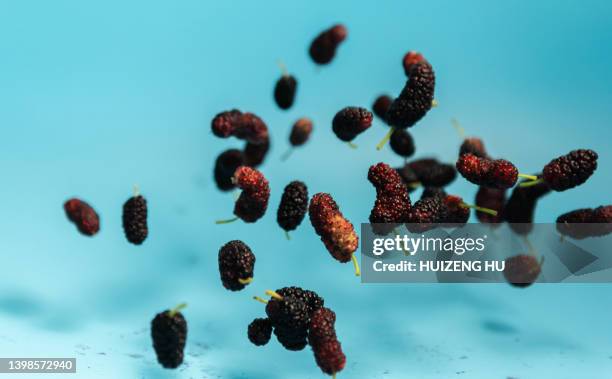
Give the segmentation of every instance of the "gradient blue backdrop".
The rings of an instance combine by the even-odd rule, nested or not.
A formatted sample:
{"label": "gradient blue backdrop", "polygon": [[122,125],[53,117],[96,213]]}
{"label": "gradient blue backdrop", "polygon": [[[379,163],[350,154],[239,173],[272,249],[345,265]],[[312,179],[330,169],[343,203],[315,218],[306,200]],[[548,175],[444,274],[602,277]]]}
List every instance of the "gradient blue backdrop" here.
{"label": "gradient blue backdrop", "polygon": [[[600,152],[600,168],[587,184],[575,190],[551,195],[541,202],[536,219],[551,222],[561,211],[610,203],[612,68],[612,4],[608,1],[370,1],[18,1],[0,0],[0,324],[0,357],[77,356],[79,378],[323,378],[309,350],[296,353],[284,351],[276,342],[257,349],[246,340],[246,325],[264,313],[263,306],[249,298],[268,289],[293,284],[318,290],[338,315],[338,332],[349,360],[340,378],[434,379],[445,378],[605,378],[612,373],[611,286],[541,285],[521,291],[504,285],[361,285],[349,266],[332,261],[306,220],[288,243],[274,221],[281,190],[291,179],[305,180],[312,192],[332,192],[347,217],[355,223],[366,222],[375,192],[366,180],[367,167],[379,161],[401,163],[388,149],[378,153],[373,147],[387,129],[379,122],[355,140],[360,149],[353,151],[333,137],[329,123],[335,112],[346,105],[369,106],[379,93],[398,94],[405,81],[400,59],[407,50],[421,50],[436,68],[438,106],[412,130],[419,155],[454,160],[460,140],[448,121],[458,117],[468,134],[482,136],[493,155],[511,159],[526,173],[537,171],[552,158],[582,146]],[[274,145],[262,170],[273,185],[269,213],[257,224],[214,225],[214,220],[232,215],[233,195],[217,191],[211,176],[215,156],[239,141],[217,139],[210,133],[209,122],[217,112],[234,107],[258,113],[269,125]],[[149,322],[156,313],[184,300],[190,303],[185,313],[190,327],[185,366],[171,373],[156,364],[148,333]],[[256,281],[244,291],[232,294],[221,287],[216,265],[218,247],[231,239],[243,239],[257,255]],[[150,203],[150,238],[137,248],[125,242],[120,221],[121,204],[131,195],[132,185],[137,183]],[[349,35],[332,65],[318,68],[308,59],[307,46],[318,32],[336,22],[347,24]],[[95,238],[83,238],[65,218],[61,203],[73,195],[91,202],[102,215],[102,230]],[[271,98],[272,87],[279,75],[278,58],[300,79],[296,104],[289,112],[278,111]],[[282,163],[290,124],[303,115],[315,121],[313,140]],[[450,190],[471,200],[475,187],[459,178]]]}

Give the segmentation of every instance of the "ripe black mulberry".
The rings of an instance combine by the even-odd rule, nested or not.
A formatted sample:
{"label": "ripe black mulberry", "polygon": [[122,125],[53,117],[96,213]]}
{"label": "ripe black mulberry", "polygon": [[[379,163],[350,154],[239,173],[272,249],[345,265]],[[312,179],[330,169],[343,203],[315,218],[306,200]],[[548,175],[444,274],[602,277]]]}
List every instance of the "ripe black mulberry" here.
{"label": "ripe black mulberry", "polygon": [[243,289],[253,280],[255,263],[256,259],[250,248],[244,242],[237,240],[232,240],[220,248],[218,256],[219,270],[222,283],[225,288],[232,291],[238,291]]}
{"label": "ripe black mulberry", "polygon": [[330,63],[335,55],[338,47],[346,38],[348,33],[346,27],[340,24],[337,24],[319,34],[312,42],[309,49],[310,56],[315,63],[321,65]]}
{"label": "ripe black mulberry", "polygon": [[582,239],[590,237],[600,237],[612,233],[612,204],[605,206],[600,206],[596,208],[587,208],[579,209],[563,214],[556,219],[556,227],[558,232],[565,236],[571,237],[575,239]]}
{"label": "ripe black mulberry", "polygon": [[277,221],[280,227],[286,231],[295,230],[300,225],[304,218],[308,207],[308,193],[306,185],[300,181],[293,181],[285,187],[280,203],[277,214]]}
{"label": "ripe black mulberry", "polygon": [[373,114],[364,108],[354,107],[345,107],[336,114],[333,120],[332,125],[333,131],[339,139],[346,142],[350,142],[352,140],[359,134],[365,131],[372,125]]}
{"label": "ripe black mulberry", "polygon": [[[531,232],[533,225],[532,225],[536,207],[539,199],[550,192],[550,189],[545,182],[538,182],[536,185],[525,187],[518,186],[514,188],[510,197],[506,203],[503,212],[503,217],[505,221],[509,223],[510,228],[516,233],[521,235],[525,235]],[[540,178],[541,175],[534,175]]]}
{"label": "ripe black mulberry", "polygon": [[247,334],[249,339],[253,344],[257,346],[261,346],[266,345],[269,341],[272,335],[273,327],[271,321],[267,318],[257,318],[252,321],[249,325]]}
{"label": "ripe black mulberry", "polygon": [[148,212],[146,199],[140,195],[136,195],[127,200],[123,206],[122,222],[125,234],[128,241],[136,245],[142,244],[148,235],[147,216]]}
{"label": "ripe black mulberry", "polygon": [[453,182],[456,178],[456,170],[453,165],[440,162],[436,159],[432,158],[423,158],[408,163],[408,167],[414,172],[422,186],[429,187],[427,186],[436,187],[444,187]]}
{"label": "ripe black mulberry", "polygon": [[184,351],[187,335],[187,323],[183,315],[178,310],[167,310],[156,315],[151,324],[151,334],[153,342],[153,346],[157,356],[158,361],[164,368],[177,368],[183,362],[184,356]]}
{"label": "ripe black mulberry", "polygon": [[390,138],[390,146],[393,151],[398,155],[402,157],[407,158],[415,154],[415,148],[414,141],[411,135],[407,130],[401,129],[395,129]]}
{"label": "ripe black mulberry", "polygon": [[286,110],[292,106],[294,102],[297,86],[297,82],[296,78],[292,75],[287,74],[283,74],[276,83],[274,91],[274,98],[277,104],[281,109]]}
{"label": "ripe black mulberry", "polygon": [[377,97],[372,107],[373,113],[379,118],[386,123],[386,115],[390,107],[393,100],[390,96],[386,95],[381,95]]}

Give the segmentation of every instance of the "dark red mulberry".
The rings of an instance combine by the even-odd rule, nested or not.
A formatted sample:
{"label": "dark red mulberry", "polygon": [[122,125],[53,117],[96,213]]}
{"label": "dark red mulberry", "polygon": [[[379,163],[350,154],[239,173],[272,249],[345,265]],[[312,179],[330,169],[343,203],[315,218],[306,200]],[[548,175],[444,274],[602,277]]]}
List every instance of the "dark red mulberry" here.
{"label": "dark red mulberry", "polygon": [[489,157],[485,148],[484,143],[480,138],[474,137],[469,137],[464,140],[460,147],[459,156],[466,154],[472,154],[480,158],[484,158],[489,159]]}
{"label": "dark red mulberry", "polygon": [[337,340],[325,340],[325,342],[318,344],[314,350],[313,348],[316,362],[320,369],[325,373],[329,375],[333,375],[341,371],[345,367],[346,361],[346,357],[342,350],[340,342]]}
{"label": "dark red mulberry", "polygon": [[313,346],[327,339],[335,339],[337,338],[334,326],[336,319],[336,315],[331,309],[322,307],[312,314],[309,329],[308,341],[311,346]]}
{"label": "dark red mulberry", "polygon": [[308,339],[314,353],[316,362],[323,372],[329,375],[334,375],[342,370],[346,363],[346,357],[341,348],[341,345],[337,338],[334,325],[336,317],[334,312],[327,308],[322,308],[315,312],[312,316],[309,329],[309,335]]}
{"label": "dark red mulberry", "polygon": [[183,362],[184,356],[184,351],[187,335],[187,323],[184,317],[179,310],[185,306],[181,305],[173,310],[168,310],[157,314],[151,323],[151,334],[153,342],[153,346],[156,353],[158,362],[165,368],[176,368]]}
{"label": "dark red mulberry", "polygon": [[217,114],[212,121],[212,130],[215,135],[222,138],[227,138],[231,136],[244,140],[253,144],[259,144],[266,143],[269,137],[267,126],[261,118],[251,113],[243,113],[235,109]]}
{"label": "dark red mulberry", "polygon": [[308,207],[308,193],[306,185],[300,181],[293,181],[285,187],[280,203],[277,214],[277,221],[280,227],[286,231],[290,231],[295,229],[300,225],[304,218]]}
{"label": "dark red mulberry", "polygon": [[484,158],[480,158],[471,153],[467,153],[460,156],[456,164],[457,169],[465,179],[475,184],[500,189],[509,188],[515,185],[519,174],[517,168],[510,162],[506,160],[500,159],[493,160]]}
{"label": "dark red mulberry", "polygon": [[387,122],[394,127],[403,129],[414,126],[431,108],[434,97],[435,75],[431,65],[419,54],[411,51],[404,59],[406,71],[409,78],[404,88],[398,97],[394,100],[389,109],[386,116]]}
{"label": "dark red mulberry", "polygon": [[415,148],[414,141],[411,135],[407,130],[401,129],[395,129],[390,138],[390,146],[393,151],[397,154],[402,157],[407,158],[415,154]]}
{"label": "dark red mulberry", "polygon": [[356,270],[356,275],[360,274],[356,263],[356,259],[353,254],[356,250],[358,246],[358,237],[351,222],[344,218],[336,203],[330,195],[325,193],[317,193],[312,197],[309,207],[309,216],[316,233],[320,236],[322,241],[331,255],[340,262],[344,263],[353,260]]}
{"label": "dark red mulberry", "polygon": [[536,281],[541,272],[541,263],[536,257],[529,255],[521,254],[506,259],[503,273],[506,280],[512,285],[518,287],[527,287]]}
{"label": "dark red mulberry", "polygon": [[372,109],[374,114],[383,121],[386,122],[386,115],[390,107],[393,100],[390,96],[386,95],[381,95],[377,98],[373,104]]}
{"label": "dark red mulberry", "polygon": [[267,318],[257,318],[250,323],[248,327],[248,338],[253,344],[257,346],[261,346],[266,345],[269,341],[272,335],[273,327],[271,321]]}
{"label": "dark red mulberry", "polygon": [[214,174],[214,178],[218,188],[223,191],[228,191],[234,189],[235,185],[232,180],[234,174],[237,168],[244,164],[244,156],[243,152],[237,149],[228,149],[218,156],[215,163]]}
{"label": "dark red mulberry", "polygon": [[234,175],[234,180],[237,185],[242,191],[238,199],[235,204],[234,213],[239,218],[248,223],[254,222],[263,217],[267,208],[270,192],[269,184],[266,178],[258,170],[245,166],[241,166],[236,171]]}
{"label": "dark red mulberry", "polygon": [[247,141],[244,151],[244,165],[252,167],[257,167],[261,165],[264,161],[270,148],[270,139],[266,138],[262,143],[256,144]]}
{"label": "dark red mulberry", "polygon": [[368,174],[368,180],[375,186],[377,195],[374,206],[370,213],[369,220],[375,234],[384,235],[389,233],[399,224],[406,222],[411,208],[411,204],[407,189],[400,176],[395,169],[384,163],[379,163],[370,167]]}
{"label": "dark red mulberry", "polygon": [[500,189],[480,186],[475,198],[475,205],[481,207],[491,209],[497,211],[497,216],[489,213],[476,210],[476,216],[479,221],[483,223],[498,224],[502,222],[503,218],[503,211],[506,201],[506,189]]}
{"label": "dark red mulberry", "polygon": [[575,187],[584,183],[594,172],[597,168],[597,164],[598,154],[592,150],[581,149],[572,151],[566,155],[554,159],[544,167],[543,174],[543,178],[550,188],[556,191],[564,191]]}
{"label": "dark red mulberry", "polygon": [[436,197],[445,198],[447,195],[446,190],[445,192],[444,188],[438,187],[425,187],[421,195],[421,199],[422,199],[430,197]]}
{"label": "dark red mulberry", "polygon": [[291,131],[289,138],[290,144],[295,147],[305,144],[308,140],[313,129],[313,124],[311,120],[307,118],[299,118],[294,124]]}
{"label": "dark red mulberry", "polygon": [[[530,233],[533,227],[532,225],[536,206],[539,199],[550,192],[548,185],[543,182],[538,182],[536,185],[525,187],[518,186],[514,188],[510,197],[505,205],[503,212],[504,220],[509,223],[510,228],[518,234],[523,235]],[[540,177],[542,176],[534,175]]]}
{"label": "dark red mulberry", "polygon": [[295,77],[291,75],[284,73],[281,77],[276,83],[274,91],[274,98],[277,104],[281,109],[286,110],[292,106],[294,102],[297,86],[297,81]]}
{"label": "dark red mulberry", "polygon": [[458,196],[452,195],[447,195],[442,198],[443,203],[446,208],[443,213],[444,219],[441,221],[446,224],[459,225],[466,224],[470,216],[470,210],[468,206],[464,203],[462,198]]}
{"label": "dark red mulberry", "polygon": [[339,111],[335,116],[332,123],[332,127],[333,131],[339,139],[346,142],[350,142],[352,140],[359,134],[365,131],[372,125],[373,114],[364,108],[354,107],[346,107]]}
{"label": "dark red mulberry", "polygon": [[126,201],[123,207],[122,221],[125,234],[128,241],[136,245],[142,244],[148,235],[147,216],[148,212],[146,199],[140,195],[136,195]]}
{"label": "dark red mulberry", "polygon": [[441,187],[447,186],[456,179],[456,171],[453,165],[439,162],[437,159],[431,158],[423,158],[408,163],[408,167],[414,172],[422,186]]}
{"label": "dark red mulberry", "polygon": [[243,242],[238,240],[234,240],[227,243],[219,249],[218,259],[220,275],[223,286],[227,289],[233,291],[238,291],[243,289],[252,281],[254,274],[254,268],[256,259],[250,248]]}
{"label": "dark red mulberry", "polygon": [[596,208],[590,208],[578,209],[564,214],[558,217],[556,221],[556,228],[562,235],[571,237],[575,239],[582,239],[590,237],[600,237],[612,233],[612,204],[605,206],[600,206]]}
{"label": "dark red mulberry", "polygon": [[415,203],[411,209],[406,227],[411,233],[418,233],[430,230],[437,226],[433,224],[442,223],[446,218],[446,207],[443,200],[439,197],[430,197],[428,198],[421,199]]}
{"label": "dark red mulberry", "polygon": [[402,64],[406,76],[410,76],[411,72],[415,65],[421,62],[425,61],[425,59],[421,53],[414,51],[409,51],[409,52],[405,54],[402,60]]}
{"label": "dark red mulberry", "polygon": [[334,57],[337,49],[341,42],[345,40],[347,36],[347,31],[346,27],[340,24],[337,24],[319,34],[313,41],[310,46],[309,51],[310,56],[315,63],[321,65],[330,63]]}
{"label": "dark red mulberry", "polygon": [[69,220],[75,224],[80,233],[87,236],[92,236],[99,232],[100,226],[100,222],[99,217],[95,210],[86,202],[76,198],[72,198],[64,203],[64,209]]}

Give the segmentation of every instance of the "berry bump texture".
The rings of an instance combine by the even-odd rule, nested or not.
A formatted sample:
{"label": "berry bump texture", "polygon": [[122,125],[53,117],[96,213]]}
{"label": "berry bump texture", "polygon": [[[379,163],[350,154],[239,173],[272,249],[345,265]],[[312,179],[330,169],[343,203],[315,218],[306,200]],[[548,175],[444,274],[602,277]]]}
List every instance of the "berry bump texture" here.
{"label": "berry bump texture", "polygon": [[582,184],[592,175],[597,168],[597,163],[598,155],[594,150],[581,149],[572,151],[566,155],[554,159],[545,166],[543,170],[543,178],[550,188],[556,191],[564,191],[573,188]]}
{"label": "berry bump texture", "polygon": [[243,242],[236,239],[225,244],[219,251],[218,258],[219,270],[222,283],[225,288],[232,291],[238,291],[244,289],[253,277],[256,258],[249,247]]}
{"label": "berry bump texture", "polygon": [[124,203],[123,208],[122,221],[125,235],[128,241],[133,244],[138,245],[142,244],[148,235],[147,216],[148,215],[147,202],[143,196],[139,195],[130,198]]}
{"label": "berry bump texture", "polygon": [[280,227],[286,231],[295,230],[300,225],[304,218],[308,208],[308,193],[306,185],[300,181],[293,181],[285,187],[280,203],[277,214],[277,221]]}
{"label": "berry bump texture", "polygon": [[242,191],[238,199],[235,204],[234,210],[234,214],[245,222],[250,223],[255,222],[265,214],[267,208],[270,195],[270,188],[267,180],[262,173],[255,169],[245,166],[240,166],[236,171],[234,175],[234,180],[236,184]]}
{"label": "berry bump texture", "polygon": [[158,362],[164,367],[174,369],[182,364],[184,357],[184,352],[187,336],[187,322],[180,312],[165,311],[156,315],[151,324],[151,334],[153,342],[153,346],[156,353]]}

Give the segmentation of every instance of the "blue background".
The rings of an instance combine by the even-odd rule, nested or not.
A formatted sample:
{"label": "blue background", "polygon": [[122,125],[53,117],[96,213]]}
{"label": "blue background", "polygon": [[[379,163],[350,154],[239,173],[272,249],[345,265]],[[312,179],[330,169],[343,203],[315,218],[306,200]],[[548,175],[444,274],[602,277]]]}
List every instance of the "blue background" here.
{"label": "blue background", "polygon": [[[311,193],[331,192],[345,214],[355,225],[366,221],[376,194],[366,179],[367,168],[375,162],[402,163],[388,148],[378,153],[373,147],[387,130],[379,121],[354,141],[360,148],[353,151],[334,137],[329,123],[337,110],[348,105],[370,106],[379,93],[398,94],[405,81],[400,59],[409,49],[423,52],[437,72],[436,98],[440,105],[411,130],[417,144],[417,157],[433,155],[447,161],[455,160],[460,139],[449,121],[458,117],[468,134],[483,137],[491,154],[512,160],[526,174],[537,171],[552,158],[581,147],[598,150],[600,168],[587,184],[572,191],[551,194],[540,203],[536,220],[547,223],[566,210],[610,203],[612,67],[612,4],[607,1],[492,2],[488,1],[175,1],[0,1],[0,288],[0,357],[77,356],[81,378],[323,378],[308,349],[298,353],[284,351],[276,341],[257,349],[246,338],[246,324],[264,314],[263,306],[250,298],[267,290],[293,284],[317,290],[338,314],[337,329],[349,362],[339,378],[604,378],[612,372],[612,332],[608,326],[612,303],[609,285],[543,285],[521,290],[502,285],[361,285],[349,266],[332,260],[306,220],[288,242],[274,220],[283,186],[295,178],[307,182]],[[215,156],[227,148],[243,146],[238,140],[219,140],[210,133],[210,121],[217,112],[234,107],[257,113],[268,123],[274,144],[262,171],[271,180],[272,194],[268,215],[256,224],[214,225],[214,220],[232,216],[233,194],[219,192],[211,178]],[[186,364],[171,373],[156,364],[147,328],[154,314],[183,301],[190,302],[185,312],[190,327]],[[230,239],[243,239],[257,255],[256,280],[245,290],[234,294],[223,289],[218,278],[217,251]],[[150,238],[138,248],[125,242],[120,220],[121,206],[137,183],[150,205]],[[306,53],[313,36],[336,22],[345,23],[350,33],[331,66],[315,67]],[[65,218],[61,204],[74,195],[93,203],[102,218],[102,231],[94,238],[82,237]],[[296,105],[288,113],[276,109],[271,96],[280,58],[299,79]],[[303,115],[316,122],[312,140],[283,163],[290,124]],[[459,178],[449,189],[471,200],[476,187]]]}

